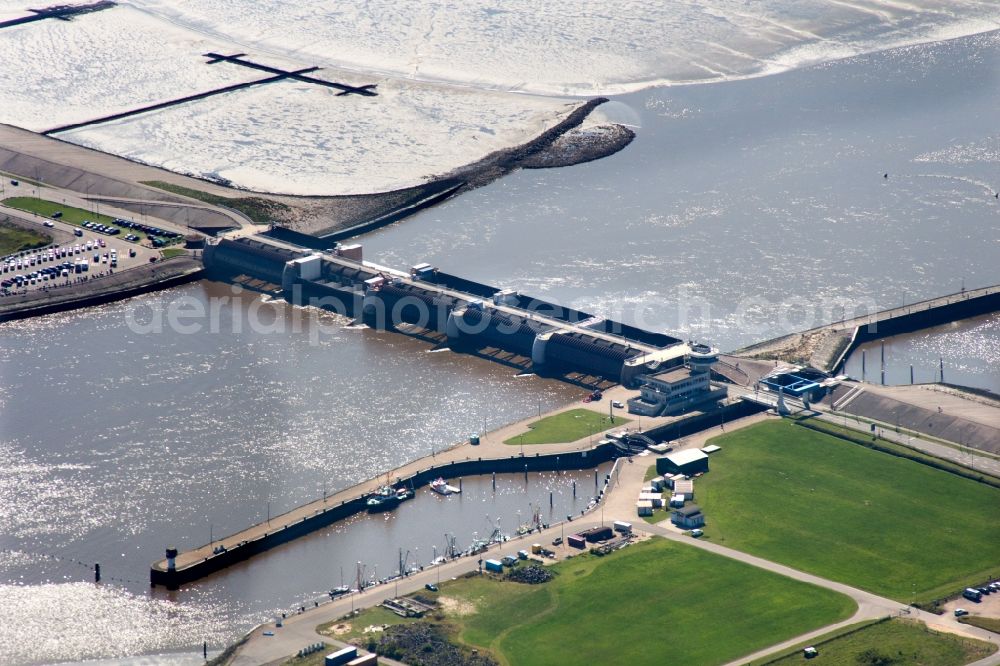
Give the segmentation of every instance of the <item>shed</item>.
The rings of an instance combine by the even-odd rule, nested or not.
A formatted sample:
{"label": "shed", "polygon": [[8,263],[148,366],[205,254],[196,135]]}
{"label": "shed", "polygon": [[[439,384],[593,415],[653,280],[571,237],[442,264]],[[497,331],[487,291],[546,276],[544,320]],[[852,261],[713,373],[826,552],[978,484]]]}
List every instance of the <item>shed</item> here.
{"label": "shed", "polygon": [[681,508],[674,509],[671,514],[671,522],[679,527],[686,529],[690,529],[702,527],[705,523],[704,516],[697,505],[692,504]]}
{"label": "shed", "polygon": [[676,474],[680,473],[690,476],[708,471],[708,456],[699,449],[688,449],[672,453],[657,459],[656,464],[657,474]]}
{"label": "shed", "polygon": [[638,516],[651,516],[653,513],[653,506],[651,502],[647,500],[641,500],[636,503],[637,510]]}
{"label": "shed", "polygon": [[687,479],[675,481],[673,492],[676,495],[683,495],[686,500],[694,499],[694,484],[693,480]]}
{"label": "shed", "polygon": [[666,481],[663,476],[658,476],[651,479],[650,484],[653,490],[657,492],[661,492],[665,489],[666,485]]}

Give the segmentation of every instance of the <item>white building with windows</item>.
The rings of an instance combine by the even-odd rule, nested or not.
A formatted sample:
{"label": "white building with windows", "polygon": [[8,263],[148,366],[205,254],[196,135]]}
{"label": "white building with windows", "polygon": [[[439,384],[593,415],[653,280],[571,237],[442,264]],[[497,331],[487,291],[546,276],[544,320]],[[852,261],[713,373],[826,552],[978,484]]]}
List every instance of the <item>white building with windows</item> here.
{"label": "white building with windows", "polygon": [[685,366],[668,370],[660,373],[641,375],[639,379],[640,385],[640,396],[628,400],[628,412],[642,416],[665,416],[678,414],[702,404],[723,399],[726,394],[726,389],[713,387],[710,380],[711,366],[717,361],[718,350],[700,344],[691,346],[691,350],[687,357]]}

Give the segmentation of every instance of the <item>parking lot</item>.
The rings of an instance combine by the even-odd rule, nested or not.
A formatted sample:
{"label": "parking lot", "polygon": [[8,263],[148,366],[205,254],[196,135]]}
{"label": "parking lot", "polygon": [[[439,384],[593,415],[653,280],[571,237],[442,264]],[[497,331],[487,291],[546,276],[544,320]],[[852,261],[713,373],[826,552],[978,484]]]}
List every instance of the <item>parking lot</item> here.
{"label": "parking lot", "polygon": [[71,240],[39,249],[20,252],[0,259],[0,296],[10,296],[38,290],[68,289],[75,285],[99,279],[127,269],[159,260],[160,251],[124,239],[127,234],[102,232],[97,229],[84,228],[56,220],[30,220],[21,215],[22,220],[38,227],[57,228],[72,235]]}

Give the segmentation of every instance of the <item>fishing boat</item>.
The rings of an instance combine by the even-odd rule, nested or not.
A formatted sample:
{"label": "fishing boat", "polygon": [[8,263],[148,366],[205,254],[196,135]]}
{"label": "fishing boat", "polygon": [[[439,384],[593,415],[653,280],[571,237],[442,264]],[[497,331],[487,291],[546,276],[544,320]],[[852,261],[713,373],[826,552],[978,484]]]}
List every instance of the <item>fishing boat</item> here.
{"label": "fishing boat", "polygon": [[365,500],[368,512],[376,512],[392,510],[402,501],[396,490],[389,486],[383,486]]}
{"label": "fishing boat", "polygon": [[437,493],[445,496],[456,493],[461,493],[460,489],[450,485],[442,478],[439,477],[430,483],[431,490]]}

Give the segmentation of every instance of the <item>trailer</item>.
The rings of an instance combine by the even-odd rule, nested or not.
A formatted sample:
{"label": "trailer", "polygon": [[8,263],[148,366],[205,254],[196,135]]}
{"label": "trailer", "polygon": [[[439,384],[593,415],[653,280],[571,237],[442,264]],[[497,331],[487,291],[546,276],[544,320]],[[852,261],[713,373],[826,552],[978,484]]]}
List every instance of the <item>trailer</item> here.
{"label": "trailer", "polygon": [[586,538],[578,534],[572,534],[574,535],[569,535],[566,539],[567,544],[571,547],[579,549],[584,549],[586,546]]}
{"label": "trailer", "polygon": [[627,535],[632,533],[632,527],[631,523],[617,520],[613,522],[613,527],[614,531]]}

